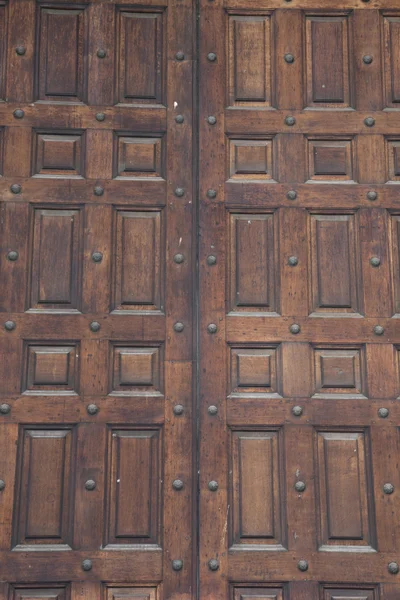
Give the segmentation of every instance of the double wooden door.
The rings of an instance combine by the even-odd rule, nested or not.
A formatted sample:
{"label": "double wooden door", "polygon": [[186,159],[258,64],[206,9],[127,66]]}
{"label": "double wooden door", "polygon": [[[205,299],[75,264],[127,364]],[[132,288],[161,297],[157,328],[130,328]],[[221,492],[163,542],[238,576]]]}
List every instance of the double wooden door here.
{"label": "double wooden door", "polygon": [[400,438],[400,7],[396,0],[239,0],[92,0],[0,0],[0,314],[0,599],[9,600],[397,600],[400,596]]}

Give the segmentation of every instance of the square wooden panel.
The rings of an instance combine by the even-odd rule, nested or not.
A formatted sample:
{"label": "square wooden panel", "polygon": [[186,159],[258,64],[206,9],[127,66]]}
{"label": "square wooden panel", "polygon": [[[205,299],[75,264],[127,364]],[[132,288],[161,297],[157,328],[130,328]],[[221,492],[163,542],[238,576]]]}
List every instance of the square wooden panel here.
{"label": "square wooden panel", "polygon": [[125,346],[114,345],[112,348],[112,356],[111,393],[125,394],[130,395],[133,393],[139,394],[144,393],[155,393],[160,394],[162,390],[163,379],[162,366],[162,347],[145,347]]}
{"label": "square wooden panel", "polygon": [[149,137],[130,135],[116,135],[115,141],[114,158],[114,177],[119,178],[130,178],[143,177],[162,178],[164,171],[164,154],[163,141],[162,137]]}
{"label": "square wooden panel", "polygon": [[231,348],[230,355],[230,364],[231,380],[229,392],[236,394],[259,393],[278,396],[281,380],[281,369],[279,348],[275,347],[266,347],[264,348]]}
{"label": "square wooden panel", "polygon": [[272,138],[262,140],[240,139],[233,139],[229,140],[229,155],[228,159],[229,163],[228,168],[229,171],[228,176],[235,180],[240,179],[273,180],[273,140]]}
{"label": "square wooden panel", "polygon": [[399,109],[400,95],[400,65],[398,59],[400,48],[400,13],[394,14],[383,14],[383,43],[382,47],[384,62],[385,98],[387,107],[395,108]]}
{"label": "square wooden panel", "polygon": [[104,600],[157,600],[157,587],[140,587],[132,586],[128,585],[122,586],[107,585],[105,591]]}
{"label": "square wooden panel", "polygon": [[85,137],[84,132],[80,131],[35,131],[33,139],[33,150],[32,175],[35,177],[54,177],[79,178],[84,176],[85,148]]}
{"label": "square wooden panel", "polygon": [[22,388],[22,392],[30,394],[34,393],[41,394],[45,393],[58,394],[75,394],[78,392],[79,380],[79,344],[70,342],[52,343],[27,342],[25,350],[25,359],[26,363]]}
{"label": "square wooden panel", "polygon": [[287,597],[284,593],[284,588],[275,584],[270,586],[264,585],[259,587],[235,586],[233,588],[233,600],[283,600]]}
{"label": "square wooden panel", "polygon": [[350,182],[355,181],[353,139],[314,139],[308,138],[308,173],[309,181],[345,181]]}
{"label": "square wooden panel", "polygon": [[315,391],[314,396],[321,397],[327,396],[341,398],[357,396],[358,397],[366,397],[366,366],[364,348],[351,348],[345,347],[339,348],[328,347],[324,348],[314,348],[314,381]]}
{"label": "square wooden panel", "polygon": [[45,584],[39,583],[37,584],[26,584],[28,585],[13,584],[10,588],[10,596],[9,600],[70,600],[70,590],[69,585]]}
{"label": "square wooden panel", "polygon": [[387,171],[387,180],[396,182],[400,181],[400,139],[386,139],[386,149]]}
{"label": "square wooden panel", "polygon": [[337,587],[337,585],[321,585],[321,600],[379,600],[380,596],[378,586],[365,586],[355,585],[354,587],[344,583],[343,586]]}

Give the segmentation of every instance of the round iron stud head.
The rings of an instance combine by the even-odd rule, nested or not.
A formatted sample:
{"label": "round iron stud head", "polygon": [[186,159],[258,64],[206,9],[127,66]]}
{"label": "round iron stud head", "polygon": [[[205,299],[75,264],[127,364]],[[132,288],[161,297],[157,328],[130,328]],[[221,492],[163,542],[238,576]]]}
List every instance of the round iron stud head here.
{"label": "round iron stud head", "polygon": [[183,567],[183,561],[179,559],[174,559],[172,562],[172,569],[175,571],[181,571]]}
{"label": "round iron stud head", "polygon": [[185,57],[184,53],[182,51],[178,51],[175,56],[176,60],[179,61],[183,61]]}
{"label": "round iron stud head", "polygon": [[0,405],[0,414],[5,415],[9,414],[11,410],[11,406],[9,404],[5,403],[4,403]]}
{"label": "round iron stud head", "polygon": [[208,413],[210,416],[214,416],[218,413],[218,409],[217,406],[213,405],[210,405],[208,408]]}
{"label": "round iron stud head", "polygon": [[363,59],[364,64],[369,65],[373,62],[373,57],[370,55],[364,55],[362,61]]}
{"label": "round iron stud head", "polygon": [[213,255],[209,255],[207,258],[207,264],[210,266],[214,266],[217,262],[217,260],[215,256]]}
{"label": "round iron stud head", "polygon": [[291,266],[297,266],[298,264],[298,258],[295,256],[290,256],[288,259],[288,265]]}
{"label": "round iron stud head", "polygon": [[24,56],[26,52],[26,48],[22,45],[20,45],[15,48],[15,50],[17,55],[20,56]]}
{"label": "round iron stud head", "polygon": [[210,323],[207,327],[207,329],[208,333],[213,334],[215,334],[217,332],[218,328],[216,324],[212,323]]}
{"label": "round iron stud head", "polygon": [[217,571],[219,568],[219,561],[216,559],[210,559],[208,562],[208,566],[211,571]]}
{"label": "round iron stud head", "polygon": [[97,333],[100,329],[101,327],[99,322],[95,321],[94,321],[90,323],[90,330],[93,332]]}
{"label": "round iron stud head", "polygon": [[375,335],[380,336],[384,334],[384,328],[382,326],[378,325],[376,325],[373,330]]}
{"label": "round iron stud head", "polygon": [[101,59],[105,58],[106,56],[106,50],[101,48],[102,49],[98,49],[97,53],[97,57]]}
{"label": "round iron stud head", "polygon": [[364,121],[364,124],[368,127],[373,127],[375,124],[375,119],[371,117],[367,117]]}
{"label": "round iron stud head", "polygon": [[89,571],[91,570],[93,565],[92,566],[92,562],[90,559],[86,559],[82,561],[82,569],[85,571]]}
{"label": "round iron stud head", "polygon": [[375,201],[377,199],[378,195],[376,191],[371,191],[367,192],[367,199],[371,201]]}
{"label": "round iron stud head", "polygon": [[182,124],[184,122],[184,118],[183,115],[177,115],[175,118],[175,122],[178,124]]}
{"label": "round iron stud head", "polygon": [[100,186],[95,186],[93,191],[95,196],[102,196],[104,193],[104,187]]}
{"label": "round iron stud head", "polygon": [[400,569],[398,563],[394,562],[390,562],[388,565],[388,569],[389,573],[394,574],[398,574]]}
{"label": "round iron stud head", "polygon": [[208,189],[210,190],[207,190],[207,197],[211,199],[215,199],[217,195],[217,194],[216,190],[212,189]]}
{"label": "round iron stud head", "polygon": [[214,492],[218,490],[218,482],[214,480],[213,480],[208,483],[208,487],[210,491]]}
{"label": "round iron stud head", "polygon": [[0,480],[0,491],[3,491],[5,489],[6,485],[4,480]]}
{"label": "round iron stud head", "polygon": [[13,194],[17,194],[21,193],[22,189],[22,186],[19,184],[12,184],[10,187],[10,189]]}
{"label": "round iron stud head", "polygon": [[22,109],[16,109],[13,113],[14,118],[18,119],[22,119],[23,118],[25,113],[24,112]]}
{"label": "round iron stud head", "polygon": [[372,257],[370,260],[370,262],[371,266],[375,267],[379,267],[381,263],[381,260],[377,257]]}
{"label": "round iron stud head", "polygon": [[174,192],[175,196],[179,197],[183,197],[185,192],[183,188],[179,187],[177,187]]}
{"label": "round iron stud head", "polygon": [[96,483],[94,480],[90,479],[85,482],[85,489],[88,491],[93,491],[96,487]]}
{"label": "round iron stud head", "polygon": [[96,113],[96,116],[95,117],[98,122],[103,122],[105,119],[105,113],[99,112],[101,113]]}
{"label": "round iron stud head", "polygon": [[13,262],[18,260],[19,255],[17,251],[9,251],[7,254],[7,259],[12,262]]}
{"label": "round iron stud head", "polygon": [[208,61],[213,62],[215,62],[217,58],[216,54],[212,52],[211,52],[209,53],[208,53],[207,57]]}
{"label": "round iron stud head", "polygon": [[96,251],[92,253],[92,261],[96,263],[100,263],[101,262],[103,258],[103,254],[100,252]]}
{"label": "round iron stud head", "polygon": [[301,481],[297,481],[294,486],[296,491],[299,492],[304,492],[306,488],[306,484],[305,483]]}
{"label": "round iron stud head", "polygon": [[297,566],[300,571],[304,572],[308,570],[309,566],[307,561],[303,559],[302,559],[298,561]]}
{"label": "round iron stud head", "polygon": [[292,116],[287,116],[285,119],[285,124],[289,126],[293,126],[296,122],[296,119]]}
{"label": "round iron stud head", "polygon": [[174,406],[173,411],[173,412],[175,416],[180,416],[183,414],[184,410],[184,409],[183,405],[179,404],[178,404]]}
{"label": "round iron stud head", "polygon": [[99,409],[97,405],[95,404],[90,404],[88,405],[87,406],[87,413],[90,415],[96,415],[99,411]]}
{"label": "round iron stud head", "polygon": [[12,331],[16,328],[16,324],[14,321],[10,320],[9,320],[4,323],[4,327],[6,331]]}
{"label": "round iron stud head", "polygon": [[177,479],[173,481],[172,485],[175,490],[178,491],[182,490],[184,486],[183,481],[179,479]]}
{"label": "round iron stud head", "polygon": [[175,332],[180,333],[184,330],[184,324],[181,322],[176,322],[173,327]]}
{"label": "round iron stud head", "polygon": [[385,483],[383,486],[383,492],[388,495],[390,495],[394,492],[394,488],[393,484],[389,483]]}
{"label": "round iron stud head", "polygon": [[292,324],[289,328],[290,333],[294,334],[295,335],[299,333],[300,333],[301,329],[300,325],[296,324]]}
{"label": "round iron stud head", "polygon": [[294,57],[291,53],[288,53],[284,55],[284,59],[286,63],[290,64],[294,63],[295,58]]}
{"label": "round iron stud head", "polygon": [[174,259],[173,259],[176,264],[182,264],[184,261],[184,255],[179,253],[175,255],[174,254]]}
{"label": "round iron stud head", "polygon": [[293,190],[291,190],[287,192],[286,196],[288,200],[296,200],[297,196],[297,192]]}
{"label": "round iron stud head", "polygon": [[303,413],[303,408],[300,406],[297,405],[292,408],[292,414],[297,417],[302,415]]}
{"label": "round iron stud head", "polygon": [[210,116],[207,118],[207,122],[211,125],[215,125],[217,121],[216,117],[214,116]]}
{"label": "round iron stud head", "polygon": [[382,408],[378,409],[378,416],[381,418],[387,418],[389,415],[389,410],[386,408]]}

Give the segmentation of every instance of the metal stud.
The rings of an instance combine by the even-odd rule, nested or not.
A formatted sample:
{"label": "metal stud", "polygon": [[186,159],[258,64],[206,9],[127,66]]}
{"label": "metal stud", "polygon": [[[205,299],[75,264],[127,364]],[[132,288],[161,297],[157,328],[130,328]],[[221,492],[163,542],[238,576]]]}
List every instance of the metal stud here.
{"label": "metal stud", "polygon": [[291,64],[295,61],[294,56],[290,53],[288,53],[284,55],[284,59],[286,63]]}
{"label": "metal stud", "polygon": [[101,113],[97,113],[95,117],[97,121],[102,122],[105,120],[105,113],[99,112]]}
{"label": "metal stud", "polygon": [[371,0],[362,0],[362,2],[367,3]]}
{"label": "metal stud", "polygon": [[94,480],[90,479],[85,482],[85,489],[88,491],[93,491],[96,487],[96,483]]}
{"label": "metal stud", "polygon": [[381,418],[387,418],[389,415],[389,410],[386,408],[382,408],[378,409],[378,416]]}
{"label": "metal stud", "polygon": [[394,574],[398,574],[400,569],[398,563],[394,562],[390,562],[388,565],[388,569],[389,573]]}
{"label": "metal stud", "polygon": [[300,325],[296,324],[292,324],[289,328],[289,330],[293,335],[300,333],[301,329]]}
{"label": "metal stud", "polygon": [[172,561],[172,568],[174,571],[178,571],[182,570],[183,566],[183,561],[179,559],[176,559]]}
{"label": "metal stud", "polygon": [[179,197],[183,197],[185,192],[183,188],[177,187],[174,192],[175,196]]}
{"label": "metal stud", "polygon": [[95,186],[93,191],[95,196],[102,196],[104,193],[104,187],[100,186]]}
{"label": "metal stud", "polygon": [[13,262],[18,260],[19,255],[17,251],[9,251],[7,254],[7,259],[12,262]]}
{"label": "metal stud", "polygon": [[21,45],[22,46],[17,46],[15,49],[17,55],[21,56],[25,55],[26,51],[26,49],[25,47]]}
{"label": "metal stud", "polygon": [[289,126],[293,126],[296,122],[296,119],[292,116],[287,116],[285,119],[285,124]]}
{"label": "metal stud", "polygon": [[286,195],[287,199],[292,200],[296,200],[297,196],[297,192],[293,190],[289,190]]}
{"label": "metal stud", "polygon": [[379,336],[383,335],[384,331],[384,328],[382,326],[378,325],[374,327],[374,334]]}
{"label": "metal stud", "polygon": [[217,262],[217,260],[215,256],[213,255],[209,255],[207,258],[207,264],[210,266],[212,266],[216,264]]}
{"label": "metal stud", "polygon": [[0,491],[3,491],[4,490],[6,485],[4,480],[0,480]]}
{"label": "metal stud", "polygon": [[184,261],[184,255],[179,253],[175,255],[173,259],[176,264],[182,264]]}
{"label": "metal stud", "polygon": [[364,124],[368,127],[373,127],[375,124],[375,119],[371,117],[366,117],[368,118],[364,119]]}
{"label": "metal stud", "polygon": [[369,191],[367,194],[367,199],[371,201],[375,201],[377,199],[378,195],[376,191]]}
{"label": "metal stud", "polygon": [[7,320],[4,324],[4,328],[8,331],[11,331],[15,329],[16,328],[16,324],[15,322],[11,320]]}
{"label": "metal stud", "polygon": [[175,332],[180,333],[184,330],[184,324],[181,322],[176,322],[173,327]]}
{"label": "metal stud", "polygon": [[96,263],[100,263],[101,262],[103,258],[103,254],[100,252],[96,251],[92,253],[92,261]]}
{"label": "metal stud", "polygon": [[90,559],[86,559],[82,561],[82,569],[85,571],[90,571],[92,568],[92,562]]}
{"label": "metal stud", "polygon": [[301,560],[299,560],[297,564],[298,569],[303,572],[307,571],[309,566],[307,561],[303,559]]}
{"label": "metal stud", "polygon": [[175,56],[176,60],[181,61],[183,61],[185,57],[184,53],[182,51],[178,51],[180,52],[177,52]]}
{"label": "metal stud", "polygon": [[23,118],[25,113],[24,112],[22,109],[16,109],[13,113],[14,118],[18,119],[22,119]]}
{"label": "metal stud", "polygon": [[177,115],[175,118],[175,122],[179,124],[181,124],[184,122],[184,118],[183,115]]}
{"label": "metal stud", "polygon": [[215,53],[211,52],[212,53],[208,53],[207,57],[208,61],[212,62],[216,61],[217,57]]}
{"label": "metal stud", "polygon": [[389,483],[387,483],[383,485],[383,492],[388,495],[390,495],[394,492],[394,488],[393,484]]}
{"label": "metal stud", "polygon": [[363,60],[364,64],[368,65],[372,63],[373,61],[373,57],[369,55],[365,55],[364,57],[363,55]]}
{"label": "metal stud", "polygon": [[181,416],[183,414],[184,410],[184,409],[183,405],[178,404],[176,405],[175,405],[173,409],[173,413],[177,416]]}
{"label": "metal stud", "polygon": [[90,323],[90,330],[95,333],[99,331],[101,327],[100,323],[96,321],[94,321]]}
{"label": "metal stud", "polygon": [[211,125],[215,125],[217,121],[216,117],[214,116],[210,116],[207,118],[207,122]]}
{"label": "metal stud", "polygon": [[14,194],[19,194],[22,190],[22,186],[19,184],[12,184],[10,187],[11,192]]}
{"label": "metal stud", "polygon": [[216,198],[217,194],[216,190],[212,189],[208,189],[210,190],[207,190],[207,197],[211,199],[212,199]]}
{"label": "metal stud", "polygon": [[0,414],[5,415],[9,414],[11,410],[11,406],[9,404],[5,403],[4,403],[0,405]]}
{"label": "metal stud", "polygon": [[369,262],[370,262],[371,266],[375,267],[379,267],[381,263],[381,260],[377,257],[372,257]]}
{"label": "metal stud", "polygon": [[97,57],[101,59],[105,58],[106,56],[106,50],[102,49],[99,49],[97,52]]}
{"label": "metal stud", "polygon": [[219,561],[216,559],[210,559],[208,562],[208,566],[211,571],[217,571],[219,568]]}
{"label": "metal stud", "polygon": [[208,333],[213,334],[215,334],[217,332],[218,328],[216,324],[212,323],[210,323],[207,327],[207,329]]}
{"label": "metal stud", "polygon": [[306,488],[306,484],[305,483],[301,481],[297,481],[294,486],[296,491],[299,492],[304,492]]}
{"label": "metal stud", "polygon": [[292,408],[292,414],[295,416],[301,416],[303,413],[303,408],[300,406],[297,405]]}
{"label": "metal stud", "polygon": [[212,416],[214,416],[218,413],[218,409],[217,406],[213,405],[210,405],[208,408],[208,414]]}
{"label": "metal stud", "polygon": [[173,481],[172,485],[174,489],[178,491],[182,490],[184,485],[182,480],[179,479],[177,479]]}
{"label": "metal stud", "polygon": [[210,491],[214,492],[218,490],[218,482],[214,480],[213,480],[208,483],[208,487]]}
{"label": "metal stud", "polygon": [[295,256],[290,256],[288,260],[288,265],[291,266],[297,266],[298,264],[298,258]]}
{"label": "metal stud", "polygon": [[94,416],[92,415],[96,415],[99,411],[99,409],[97,405],[95,404],[89,404],[86,409],[88,414]]}

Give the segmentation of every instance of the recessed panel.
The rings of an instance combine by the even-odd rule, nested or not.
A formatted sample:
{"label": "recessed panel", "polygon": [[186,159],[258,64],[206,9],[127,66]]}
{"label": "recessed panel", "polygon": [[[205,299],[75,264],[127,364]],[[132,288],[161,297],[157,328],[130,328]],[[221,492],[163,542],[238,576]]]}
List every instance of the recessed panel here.
{"label": "recessed panel", "polygon": [[307,15],[306,20],[306,93],[307,105],[312,106],[327,107],[346,107],[351,106],[351,97],[350,80],[351,76],[350,57],[352,53],[349,48],[350,42],[349,14],[326,14],[324,15]]}
{"label": "recessed panel", "polygon": [[36,83],[37,99],[43,101],[73,102],[79,101],[84,102],[86,95],[86,73],[87,51],[85,47],[87,40],[87,33],[86,10],[82,8],[65,8],[55,5],[51,7],[40,7],[38,23],[38,53]]}
{"label": "recessed panel", "polygon": [[336,348],[331,347],[327,348],[314,348],[314,364],[315,390],[314,395],[320,397],[351,398],[355,396],[360,397],[365,397],[366,391],[365,357],[363,348]]}
{"label": "recessed panel", "polygon": [[355,215],[351,214],[313,214],[311,218],[311,259],[312,275],[310,279],[311,287],[312,312],[332,312],[355,313],[360,312],[358,284],[361,280],[358,265],[359,265]]}
{"label": "recessed panel", "polygon": [[158,596],[156,587],[139,587],[127,585],[125,586],[115,586],[111,585],[106,587],[105,596],[105,600],[157,600]]}
{"label": "recessed panel", "polygon": [[7,21],[6,2],[2,2],[0,6],[0,99],[4,99],[5,97],[6,70],[7,42]]}
{"label": "recessed panel", "polygon": [[233,590],[233,600],[285,600],[284,591],[283,587],[278,586],[274,585],[269,586],[263,585],[259,587],[249,587],[235,586]]}
{"label": "recessed panel", "polygon": [[162,238],[161,211],[146,212],[117,210],[115,216],[115,239],[113,288],[114,308],[118,310],[160,310],[162,306]]}
{"label": "recessed panel", "polygon": [[322,600],[379,600],[380,596],[379,593],[378,586],[355,586],[350,587],[345,584],[341,587],[324,585],[321,588]]}
{"label": "recessed panel", "polygon": [[250,179],[261,180],[273,180],[273,139],[260,140],[244,139],[231,139],[229,142],[229,170],[228,177],[235,180],[246,180]]}
{"label": "recessed panel", "polygon": [[400,140],[388,139],[386,142],[387,164],[387,180],[396,182],[400,181]]}
{"label": "recessed panel", "polygon": [[400,64],[398,58],[400,51],[400,13],[397,15],[387,15],[383,17],[383,28],[384,42],[383,46],[384,58],[385,80],[386,104],[389,107],[399,107],[400,99]]}
{"label": "recessed panel", "polygon": [[74,178],[84,176],[84,163],[85,153],[84,136],[83,132],[40,132],[36,131],[34,135],[33,164],[32,172],[33,176],[40,177],[55,177]]}
{"label": "recessed panel", "polygon": [[115,345],[113,349],[112,393],[132,395],[130,394],[137,394],[160,393],[162,389],[162,362],[161,358],[162,350],[160,347],[147,347],[123,346]]}
{"label": "recessed panel", "polygon": [[10,600],[70,600],[70,593],[69,586],[65,585],[44,584],[38,583],[40,584],[26,584],[28,585],[13,584],[10,588]]}
{"label": "recessed panel", "polygon": [[272,312],[277,310],[276,268],[274,234],[274,214],[230,214],[230,304],[231,310],[250,310]]}
{"label": "recessed panel", "polygon": [[163,166],[162,137],[144,137],[117,135],[115,142],[114,176],[127,178],[146,177],[152,177],[161,178],[163,175],[164,164]]}
{"label": "recessed panel", "polygon": [[14,516],[14,545],[25,547],[32,545],[56,545],[62,547],[71,546],[72,530],[72,518],[74,490],[74,455],[75,451],[74,432],[73,428],[54,428],[36,429],[24,428],[21,432],[20,446],[21,450],[19,469],[17,476],[17,504]]}
{"label": "recessed panel", "polygon": [[159,430],[141,430],[133,429],[110,429],[107,502],[106,545],[113,545],[157,544],[159,540],[161,501],[160,498],[161,474],[161,439]]}
{"label": "recessed panel", "polygon": [[26,393],[49,394],[72,394],[77,393],[79,382],[79,345],[76,343],[44,343],[26,342],[25,355],[26,364],[25,371],[25,377],[22,388],[22,392]]}
{"label": "recessed panel", "polygon": [[164,16],[163,12],[133,12],[121,9],[118,14],[117,57],[117,101],[124,104],[141,103],[162,103],[164,95],[165,61],[164,41],[165,35]]}
{"label": "recessed panel", "polygon": [[318,431],[317,436],[317,453],[316,470],[319,502],[318,513],[318,525],[320,550],[331,550],[344,551],[352,549],[371,551],[375,546],[375,519],[372,495],[372,469],[369,437],[366,431]]}
{"label": "recessed panel", "polygon": [[232,480],[231,484],[232,520],[231,543],[235,545],[250,544],[283,547],[285,538],[285,518],[282,494],[283,476],[283,467],[280,435],[278,431],[233,431],[232,435],[231,458]]}
{"label": "recessed panel", "polygon": [[250,393],[267,394],[277,394],[280,382],[281,374],[280,356],[279,349],[275,347],[267,348],[231,348],[230,355],[230,371],[231,375],[230,392],[236,394],[246,394]]}
{"label": "recessed panel", "polygon": [[33,211],[33,232],[30,301],[29,307],[32,309],[65,311],[78,310],[80,305],[80,264],[82,240],[82,217],[80,209],[46,209],[40,208]]}
{"label": "recessed panel", "polygon": [[309,180],[322,182],[343,181],[352,182],[355,178],[354,170],[353,147],[353,141],[350,139],[308,139],[308,160]]}
{"label": "recessed panel", "polygon": [[392,215],[391,218],[392,242],[392,262],[394,289],[394,309],[396,314],[400,314],[400,215]]}
{"label": "recessed panel", "polygon": [[271,48],[270,17],[266,15],[257,16],[251,15],[228,15],[228,61],[229,81],[228,85],[229,105],[252,105],[271,106],[272,102],[271,75]]}

